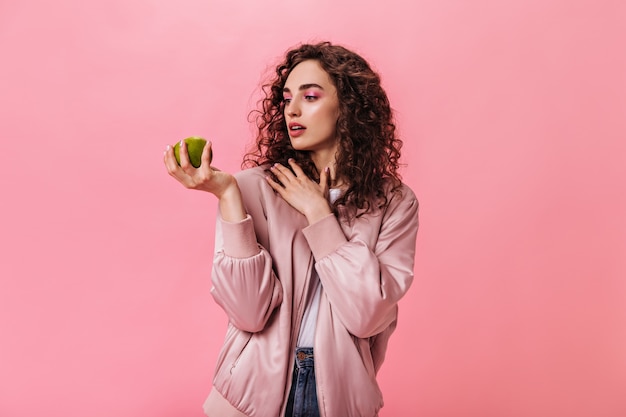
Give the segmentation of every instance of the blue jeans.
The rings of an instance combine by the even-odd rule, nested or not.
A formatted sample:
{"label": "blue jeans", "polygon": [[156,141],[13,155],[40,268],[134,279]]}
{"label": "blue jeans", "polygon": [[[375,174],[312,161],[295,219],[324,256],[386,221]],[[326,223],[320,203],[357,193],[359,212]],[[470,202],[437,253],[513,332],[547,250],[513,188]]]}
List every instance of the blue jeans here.
{"label": "blue jeans", "polygon": [[286,409],[285,417],[319,417],[319,408],[317,399],[313,352],[313,348],[297,348],[292,383]]}

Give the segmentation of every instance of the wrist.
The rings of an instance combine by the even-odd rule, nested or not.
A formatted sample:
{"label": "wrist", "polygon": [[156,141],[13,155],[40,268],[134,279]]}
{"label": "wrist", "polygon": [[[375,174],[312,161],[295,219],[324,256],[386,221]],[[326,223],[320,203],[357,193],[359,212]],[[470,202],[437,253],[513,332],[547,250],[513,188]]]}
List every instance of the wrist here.
{"label": "wrist", "polygon": [[314,223],[318,221],[332,213],[331,209],[327,202],[324,199],[323,204],[319,204],[314,206],[304,214],[308,221],[309,225]]}
{"label": "wrist", "polygon": [[219,200],[219,206],[220,214],[223,220],[229,222],[238,222],[245,219],[247,215],[243,203],[243,201],[240,190],[235,179],[232,184],[225,188],[222,193],[218,196]]}

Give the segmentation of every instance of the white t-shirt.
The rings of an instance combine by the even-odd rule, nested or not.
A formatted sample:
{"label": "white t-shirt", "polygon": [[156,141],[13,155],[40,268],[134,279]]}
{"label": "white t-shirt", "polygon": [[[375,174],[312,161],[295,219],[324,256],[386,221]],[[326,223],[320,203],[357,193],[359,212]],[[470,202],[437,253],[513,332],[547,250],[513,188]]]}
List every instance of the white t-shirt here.
{"label": "white t-shirt", "polygon": [[[315,330],[319,306],[322,284],[314,267],[310,281],[309,295],[301,325],[297,345],[299,347],[314,347],[314,342]],[[333,203],[341,195],[341,189],[329,189],[329,200]]]}

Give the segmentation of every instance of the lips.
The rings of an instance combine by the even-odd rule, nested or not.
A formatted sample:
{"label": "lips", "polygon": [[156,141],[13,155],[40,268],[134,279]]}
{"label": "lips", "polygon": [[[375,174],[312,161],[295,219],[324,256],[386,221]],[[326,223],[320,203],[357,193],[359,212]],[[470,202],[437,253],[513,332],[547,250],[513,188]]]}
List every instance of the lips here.
{"label": "lips", "polygon": [[297,137],[301,135],[305,132],[306,128],[302,125],[298,123],[289,123],[288,127],[289,129],[289,135],[292,137]]}

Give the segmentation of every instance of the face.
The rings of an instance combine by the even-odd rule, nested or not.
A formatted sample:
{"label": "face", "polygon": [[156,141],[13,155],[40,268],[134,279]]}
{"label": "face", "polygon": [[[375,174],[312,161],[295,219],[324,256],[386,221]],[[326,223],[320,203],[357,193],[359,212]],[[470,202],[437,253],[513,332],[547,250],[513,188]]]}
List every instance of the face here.
{"label": "face", "polygon": [[293,149],[304,151],[310,151],[319,155],[326,154],[334,157],[338,143],[336,125],[339,115],[339,103],[336,89],[329,76],[316,60],[307,60],[296,65],[290,73],[283,88],[284,108],[284,115]]}

